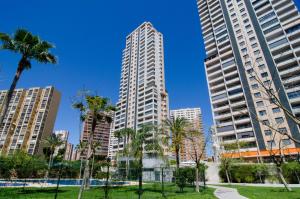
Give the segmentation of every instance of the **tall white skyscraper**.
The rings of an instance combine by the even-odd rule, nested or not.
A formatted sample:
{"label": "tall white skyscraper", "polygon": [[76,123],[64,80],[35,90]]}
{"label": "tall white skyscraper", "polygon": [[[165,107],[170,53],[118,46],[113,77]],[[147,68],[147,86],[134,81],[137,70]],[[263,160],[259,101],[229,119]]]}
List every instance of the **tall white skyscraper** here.
{"label": "tall white skyscraper", "polygon": [[[268,150],[272,148],[277,148],[280,144],[284,145],[284,153],[295,154],[300,151],[299,146],[280,133],[275,134],[268,126],[273,126],[281,132],[286,133],[296,139],[300,140],[299,126],[288,117],[284,113],[264,91],[263,85],[267,86],[272,91],[278,91],[277,96],[280,102],[291,112],[296,116],[300,116],[300,16],[293,0],[198,0],[198,7],[206,53],[205,66],[212,108],[216,134],[223,146],[235,142],[244,143],[238,146],[238,151],[230,157],[243,157],[255,160],[258,157],[270,156]],[[275,135],[275,143],[271,140]],[[223,153],[227,153],[226,147]],[[256,80],[260,79],[261,83]]]}
{"label": "tall white skyscraper", "polygon": [[[138,129],[141,124],[159,124],[168,117],[168,95],[165,86],[164,56],[163,39],[163,35],[155,29],[150,22],[145,22],[126,37],[126,46],[123,52],[119,96],[119,100],[117,104],[118,109],[115,114],[114,126],[112,132],[124,128],[129,128]],[[118,140],[111,134],[109,156],[115,159],[117,149],[118,150],[123,150],[124,142],[121,140],[118,147]]]}

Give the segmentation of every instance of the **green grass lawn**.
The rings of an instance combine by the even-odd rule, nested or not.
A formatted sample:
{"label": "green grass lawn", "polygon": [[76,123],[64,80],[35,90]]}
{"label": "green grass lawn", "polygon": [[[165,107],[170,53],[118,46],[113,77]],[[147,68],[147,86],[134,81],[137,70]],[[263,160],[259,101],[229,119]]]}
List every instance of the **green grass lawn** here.
{"label": "green grass lawn", "polygon": [[300,199],[300,188],[292,188],[292,192],[285,191],[287,190],[283,188],[273,187],[261,187],[241,186],[226,186],[228,187],[237,188],[238,192],[242,195],[249,198],[250,199]]}
{"label": "green grass lawn", "polygon": [[[21,188],[0,188],[0,199],[53,199],[55,194],[55,188],[26,188],[24,193]],[[168,199],[205,199],[216,199],[213,195],[214,190],[209,188],[199,193],[195,193],[192,187],[188,187],[184,189],[184,193],[178,193],[178,188],[173,185],[165,185],[165,192]],[[137,193],[136,195],[137,186],[128,186],[126,187],[118,187],[110,189],[110,199],[133,199],[138,198]],[[160,184],[148,184],[144,186],[144,192],[142,198],[147,199],[158,199],[163,198],[160,191]],[[76,199],[79,189],[78,187],[61,187],[59,192],[58,199]],[[89,190],[85,191],[83,195],[83,199],[99,199],[103,198],[103,188],[92,188]]]}

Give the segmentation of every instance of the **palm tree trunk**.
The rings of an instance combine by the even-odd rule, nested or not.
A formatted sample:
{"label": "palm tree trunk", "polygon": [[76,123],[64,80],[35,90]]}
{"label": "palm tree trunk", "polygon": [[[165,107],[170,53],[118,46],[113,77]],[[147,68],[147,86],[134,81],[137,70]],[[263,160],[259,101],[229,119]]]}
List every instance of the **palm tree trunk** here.
{"label": "palm tree trunk", "polygon": [[92,145],[93,137],[96,125],[96,120],[97,119],[93,118],[92,125],[92,130],[90,136],[89,134],[88,145],[88,149],[87,153],[86,162],[84,167],[84,171],[82,183],[80,189],[78,196],[78,199],[81,199],[82,193],[84,188],[88,189],[89,187],[89,174],[90,170],[89,161],[92,149]]}
{"label": "palm tree trunk", "polygon": [[79,177],[80,180],[81,178],[82,172],[82,168],[83,160],[81,156],[80,170]]}
{"label": "palm tree trunk", "polygon": [[7,95],[4,100],[3,103],[2,107],[0,109],[0,127],[1,127],[5,116],[8,110],[9,104],[13,95],[13,93],[16,87],[20,77],[24,69],[22,62],[23,57],[20,61],[16,72],[12,83],[9,90],[8,91]]}
{"label": "palm tree trunk", "polygon": [[143,158],[140,158],[139,163],[139,188],[138,193],[139,197],[137,198],[141,199],[142,195],[142,188],[143,174]]}
{"label": "palm tree trunk", "polygon": [[90,178],[93,179],[93,174],[94,160],[94,155],[93,153],[92,166],[91,167]]}
{"label": "palm tree trunk", "polygon": [[45,175],[45,182],[48,178],[49,174],[51,168],[53,156],[54,153],[51,153],[50,156],[48,164],[48,168]]}
{"label": "palm tree trunk", "polygon": [[177,146],[175,150],[176,162],[176,168],[179,169],[180,162],[179,157],[179,149]]}
{"label": "palm tree trunk", "polygon": [[197,164],[196,169],[196,192],[199,192],[199,169]]}

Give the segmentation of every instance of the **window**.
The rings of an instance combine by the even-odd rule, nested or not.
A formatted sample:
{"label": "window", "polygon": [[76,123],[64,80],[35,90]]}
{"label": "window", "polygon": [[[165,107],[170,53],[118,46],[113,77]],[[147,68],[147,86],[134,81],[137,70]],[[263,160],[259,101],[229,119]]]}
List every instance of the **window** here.
{"label": "window", "polygon": [[259,85],[258,87],[258,84],[254,84],[250,86],[253,88],[251,89],[258,89]]}
{"label": "window", "polygon": [[262,70],[266,68],[264,64],[262,64],[258,66],[259,70]]}
{"label": "window", "polygon": [[278,108],[274,108],[272,109],[273,113],[279,113],[280,112],[280,108],[276,107]]}
{"label": "window", "polygon": [[254,96],[257,98],[261,97],[261,93],[259,92],[255,93],[254,92]]}
{"label": "window", "polygon": [[277,117],[279,118],[275,118],[276,123],[279,124],[283,123],[284,121],[285,120],[281,117]]}
{"label": "window", "polygon": [[265,135],[266,136],[272,136],[272,131],[270,130],[266,130],[264,131]]}
{"label": "window", "polygon": [[255,80],[255,76],[251,76],[249,79],[251,80],[249,81],[254,81]]}
{"label": "window", "polygon": [[266,72],[262,73],[261,74],[261,75],[264,79],[264,77],[268,77],[268,73]]}
{"label": "window", "polygon": [[263,111],[259,111],[259,115],[262,116],[268,115],[267,114],[265,110],[261,110]]}
{"label": "window", "polygon": [[274,140],[270,141],[267,141],[267,144],[269,148],[272,148],[276,146],[276,144]]}
{"label": "window", "polygon": [[291,140],[289,139],[283,139],[282,142],[283,146],[286,146],[291,144]]}
{"label": "window", "polygon": [[282,39],[272,43],[269,45],[270,49],[277,47],[283,44],[288,42],[286,38],[285,38],[283,39]]}
{"label": "window", "polygon": [[287,133],[287,129],[284,127],[282,128],[277,129],[279,130],[279,132],[283,133]]}
{"label": "window", "polygon": [[256,102],[257,107],[263,107],[264,105],[263,101],[260,101]]}
{"label": "window", "polygon": [[287,94],[290,100],[291,99],[298,98],[300,95],[300,91],[296,91],[288,93]]}
{"label": "window", "polygon": [[268,120],[264,120],[261,122],[265,125],[270,125],[270,122]]}

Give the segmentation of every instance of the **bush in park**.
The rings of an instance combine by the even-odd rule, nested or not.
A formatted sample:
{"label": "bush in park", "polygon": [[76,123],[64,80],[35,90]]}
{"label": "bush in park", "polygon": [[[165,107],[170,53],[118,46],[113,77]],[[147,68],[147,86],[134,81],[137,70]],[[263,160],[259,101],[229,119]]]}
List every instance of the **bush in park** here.
{"label": "bush in park", "polygon": [[[229,171],[229,175],[231,182],[236,183],[264,183],[267,176],[269,175],[268,166],[264,164],[235,164],[231,166]],[[219,172],[219,174],[223,182],[227,182],[226,174],[224,169],[222,167]]]}
{"label": "bush in park", "polygon": [[289,162],[282,165],[283,174],[285,178],[288,182],[288,183],[293,184],[300,184],[300,163],[298,162]]}

